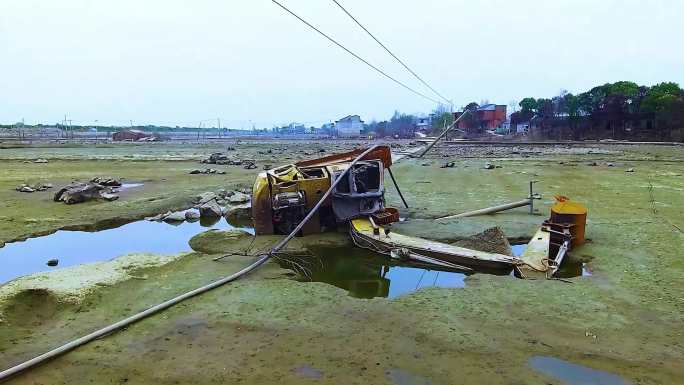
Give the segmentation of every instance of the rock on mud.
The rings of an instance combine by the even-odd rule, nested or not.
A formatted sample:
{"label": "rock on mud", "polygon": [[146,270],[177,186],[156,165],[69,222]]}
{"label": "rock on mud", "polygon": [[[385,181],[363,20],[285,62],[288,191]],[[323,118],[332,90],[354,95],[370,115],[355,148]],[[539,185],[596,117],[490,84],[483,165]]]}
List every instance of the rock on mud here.
{"label": "rock on mud", "polygon": [[227,220],[232,221],[243,219],[251,219],[251,203],[250,202],[239,205],[231,205],[226,208],[225,216]]}
{"label": "rock on mud", "polygon": [[122,186],[122,183],[120,179],[109,177],[95,177],[90,180],[90,182],[98,184],[102,186],[113,187],[118,187]]}
{"label": "rock on mud", "polygon": [[199,211],[191,210],[189,210],[185,212],[184,216],[186,221],[191,222],[195,222],[200,219],[200,215]]}
{"label": "rock on mud", "polygon": [[25,183],[22,184],[16,187],[16,191],[28,193],[31,193],[37,191],[44,191],[53,187],[54,186],[50,183],[42,184],[44,183],[38,183],[34,185],[29,185]]}
{"label": "rock on mud", "polygon": [[200,217],[203,218],[220,218],[222,215],[222,209],[215,200],[213,200],[203,204],[199,207]]}
{"label": "rock on mud", "polygon": [[229,202],[233,204],[240,203],[244,203],[250,201],[250,196],[244,193],[240,192],[235,192],[234,194],[229,197]]}
{"label": "rock on mud", "polygon": [[186,217],[184,212],[175,212],[170,214],[163,218],[164,223],[165,222],[182,222],[186,220]]}
{"label": "rock on mud", "polygon": [[54,199],[55,202],[63,201],[67,204],[72,204],[84,202],[89,200],[101,198],[101,194],[104,186],[94,183],[80,183],[73,183],[62,188],[55,194]]}

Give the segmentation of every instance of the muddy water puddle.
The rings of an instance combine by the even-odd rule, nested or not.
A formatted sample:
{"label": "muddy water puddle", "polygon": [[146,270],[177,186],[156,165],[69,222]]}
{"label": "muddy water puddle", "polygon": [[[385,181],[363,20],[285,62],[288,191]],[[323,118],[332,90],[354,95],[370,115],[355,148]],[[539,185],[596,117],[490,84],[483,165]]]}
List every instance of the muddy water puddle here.
{"label": "muddy water puddle", "polygon": [[363,249],[352,247],[347,248],[320,247],[311,249],[313,256],[291,257],[289,261],[280,261],[281,266],[297,271],[300,275],[302,281],[324,282],[346,290],[352,297],[361,298],[370,298],[379,297],[394,298],[431,286],[456,288],[465,286],[465,273],[454,271],[429,269],[422,266],[399,265],[392,262],[388,257]]}
{"label": "muddy water puddle", "polygon": [[529,359],[528,365],[537,371],[547,376],[554,378],[570,385],[628,385],[629,382],[617,375],[607,372],[583,366],[552,357],[536,356]]}
{"label": "muddy water puddle", "polygon": [[[385,256],[364,249],[352,247],[346,248],[324,247],[309,248],[313,255],[295,257],[291,256],[279,262],[282,267],[296,271],[303,282],[323,282],[344,289],[353,297],[368,299],[378,297],[395,298],[429,287],[460,288],[465,287],[465,279],[469,273],[426,265],[404,264],[394,261]],[[581,263],[577,264],[565,263],[556,275],[560,278],[566,278],[589,275]],[[517,256],[522,255],[527,245],[512,245],[513,254]]]}
{"label": "muddy water puddle", "polygon": [[[119,256],[134,253],[151,253],[168,255],[191,251],[188,241],[194,236],[210,229],[228,230],[237,228],[222,219],[216,222],[185,222],[175,225],[162,222],[152,222],[143,220],[130,223],[114,228],[91,232],[61,230],[49,235],[29,239],[25,241],[9,243],[0,249],[0,285],[18,277],[38,272],[42,272],[86,263],[110,260]],[[56,267],[47,266],[47,261],[57,258],[58,262]],[[252,228],[240,228],[248,232],[253,233]]]}

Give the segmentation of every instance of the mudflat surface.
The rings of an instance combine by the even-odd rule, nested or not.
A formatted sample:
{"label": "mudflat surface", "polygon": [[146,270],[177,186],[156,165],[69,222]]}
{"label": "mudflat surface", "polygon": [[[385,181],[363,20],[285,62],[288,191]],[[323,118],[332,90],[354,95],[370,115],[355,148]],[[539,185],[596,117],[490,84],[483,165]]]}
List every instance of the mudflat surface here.
{"label": "mudflat surface", "polygon": [[[408,220],[394,227],[397,232],[453,242],[498,224],[510,238],[525,239],[547,216],[554,195],[561,194],[588,205],[587,237],[591,240],[570,255],[586,262],[593,275],[558,281],[523,281],[512,277],[477,274],[467,277],[463,288],[428,288],[392,299],[359,299],[332,285],[297,281],[293,272],[272,261],[249,277],[191,300],[10,380],[17,384],[124,384],[233,384],[370,383],[387,384],[555,384],[593,374],[633,384],[678,384],[684,376],[684,286],[682,282],[684,237],[684,154],[681,147],[651,146],[517,146],[511,147],[463,146],[441,147],[425,159],[405,159],[392,168],[411,207],[401,213]],[[186,171],[199,166],[196,159],[159,159],[167,149],[158,144],[156,159],[134,160],[113,159],[115,151],[106,149],[91,156],[110,160],[60,159],[61,149],[53,149],[49,164],[24,163],[17,148],[0,176],[0,197],[3,205],[0,241],[58,229],[67,224],[84,224],[182,205],[199,192],[250,183],[256,171],[226,165],[227,175],[189,176]],[[50,289],[50,274],[22,290],[20,283],[12,294],[0,298],[0,368],[5,368],[176,295],[236,271],[253,261],[253,256],[234,256],[215,263],[212,258],[227,252],[255,253],[274,243],[278,237],[251,237],[227,232],[214,232],[192,239],[193,253],[152,264],[136,264],[133,257],[114,268],[118,278],[72,294]],[[24,194],[9,190],[29,177],[64,180],[102,174],[145,181],[145,187],[115,202],[97,202],[69,207],[48,201],[38,193]],[[524,208],[490,216],[434,223],[433,218],[525,198],[530,179],[539,180],[535,188],[545,198],[537,202],[540,215],[529,215]],[[248,153],[276,165],[285,156],[308,156],[326,143],[251,144]],[[344,232],[296,239],[290,247],[295,251],[315,247],[352,248]],[[533,369],[536,356],[579,370],[577,376],[554,377],[553,370]],[[192,146],[172,152],[208,154],[216,149]],[[400,207],[398,196],[388,184],[388,203]],[[288,149],[279,154],[258,153],[275,147]],[[457,163],[455,168],[439,168],[449,160]],[[487,161],[501,168],[484,169]]]}

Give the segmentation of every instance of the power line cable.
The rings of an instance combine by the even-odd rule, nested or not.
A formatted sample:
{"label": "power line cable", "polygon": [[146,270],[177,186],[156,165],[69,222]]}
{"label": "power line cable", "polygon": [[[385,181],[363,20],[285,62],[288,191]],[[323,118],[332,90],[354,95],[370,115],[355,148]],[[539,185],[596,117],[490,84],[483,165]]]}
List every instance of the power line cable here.
{"label": "power line cable", "polygon": [[451,104],[452,102],[437,91],[424,80],[421,77],[399,58],[377,38],[346,9],[336,0],[331,0],[341,9],[360,27],[372,38],[390,55],[396,60],[408,71],[422,83],[437,95],[441,98],[445,100],[447,104]]}
{"label": "power line cable", "polygon": [[270,0],[274,3],[306,25],[345,51],[357,59],[392,81],[404,88],[423,98],[424,98],[438,104],[442,104],[442,103],[410,87],[386,73],[377,67],[373,65],[338,42],[299,16],[277,1],[275,0]]}

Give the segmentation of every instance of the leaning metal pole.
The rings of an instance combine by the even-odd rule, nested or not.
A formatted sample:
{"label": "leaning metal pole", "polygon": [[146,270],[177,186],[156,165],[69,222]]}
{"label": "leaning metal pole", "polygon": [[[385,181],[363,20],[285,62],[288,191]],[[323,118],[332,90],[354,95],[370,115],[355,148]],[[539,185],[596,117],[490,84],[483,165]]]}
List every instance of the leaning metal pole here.
{"label": "leaning metal pole", "polygon": [[450,126],[446,129],[430,144],[428,146],[418,157],[418,158],[422,158],[435,144],[445,136],[446,136],[449,131],[455,128],[458,123],[464,116],[470,112],[469,110],[465,110]]}
{"label": "leaning metal pole", "polygon": [[395,187],[403,203],[406,208],[410,208],[409,207],[403,195],[395,178],[392,172],[391,168],[387,168],[387,169]]}
{"label": "leaning metal pole", "polygon": [[173,306],[185,300],[201,294],[235,280],[249,273],[269,260],[272,256],[283,248],[302,228],[313,216],[332,193],[348,171],[352,169],[355,164],[379,146],[373,146],[365,151],[353,160],[349,167],[342,172],[307,215],[288,236],[282,239],[266,253],[261,255],[258,260],[241,270],[231,275],[171,299],[82,337],[76,339],[27,361],[0,372],[0,382],[5,381],[10,377],[58,356],[66,353],[80,346],[126,327],[149,316]]}

